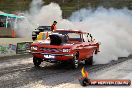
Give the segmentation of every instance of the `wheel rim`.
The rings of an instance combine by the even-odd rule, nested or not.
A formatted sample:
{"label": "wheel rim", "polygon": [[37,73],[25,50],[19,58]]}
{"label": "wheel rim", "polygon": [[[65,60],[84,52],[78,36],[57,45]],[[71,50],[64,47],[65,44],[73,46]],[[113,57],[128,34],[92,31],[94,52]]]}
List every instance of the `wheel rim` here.
{"label": "wheel rim", "polygon": [[36,63],[39,63],[39,60],[36,60]]}
{"label": "wheel rim", "polygon": [[33,62],[35,66],[39,66],[41,63],[42,62],[38,59],[34,58],[33,61]]}
{"label": "wheel rim", "polygon": [[76,56],[74,58],[74,63],[76,69],[78,66],[78,60]]}

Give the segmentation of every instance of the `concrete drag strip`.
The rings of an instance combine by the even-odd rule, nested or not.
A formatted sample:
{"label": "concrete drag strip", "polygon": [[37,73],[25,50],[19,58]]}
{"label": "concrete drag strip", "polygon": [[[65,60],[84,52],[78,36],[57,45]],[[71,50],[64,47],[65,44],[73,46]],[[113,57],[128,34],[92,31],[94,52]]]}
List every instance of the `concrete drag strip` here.
{"label": "concrete drag strip", "polygon": [[[110,68],[99,71],[94,73],[95,72],[90,73],[90,77],[88,78],[93,79],[127,79],[132,80],[132,67],[131,69],[132,65],[131,62],[132,64],[132,59],[130,59],[126,61],[117,65],[113,66],[110,67]],[[75,80],[70,83],[61,84],[54,87],[53,88],[85,88],[83,87],[80,85],[78,80],[77,79]],[[118,86],[114,87],[112,86],[113,87],[109,86],[111,87],[101,86],[90,86],[84,87],[87,88],[132,88],[132,84],[131,86],[126,86],[128,87],[122,86]]]}
{"label": "concrete drag strip", "polygon": [[32,58],[24,59],[25,58],[20,58],[18,59],[9,59],[9,60],[4,62],[0,62],[0,68],[4,68],[14,66],[18,66],[16,65],[23,64],[32,63]]}
{"label": "concrete drag strip", "polygon": [[[81,76],[81,69],[84,65],[89,74],[89,77],[92,79],[100,77],[107,78],[104,76],[108,76],[108,75],[107,71],[111,71],[119,67],[120,68],[123,63],[124,63],[126,67],[122,67],[122,69],[126,69],[124,68],[128,67],[132,65],[127,65],[131,63],[130,62],[131,58],[124,58],[117,60],[119,61],[114,61],[110,63],[106,64],[100,64],[91,66],[82,64],[81,63],[79,68],[74,70],[72,69],[71,69],[70,65],[58,64],[53,64],[45,62],[42,63],[40,67],[34,67],[31,57],[23,56],[22,57],[10,58],[1,59],[0,62],[0,64],[3,64],[3,66],[0,66],[0,88],[53,88],[51,87],[60,88],[81,88],[81,86],[79,83],[78,78],[82,77]],[[117,70],[117,73],[115,71],[114,74],[115,74],[119,73],[118,72]],[[5,66],[4,68],[4,64],[8,64]],[[111,75],[113,74],[111,73],[110,73]],[[113,79],[115,77],[114,75]],[[128,62],[129,62],[129,63],[125,63]],[[104,74],[107,73],[106,75]],[[123,75],[125,74],[120,74]],[[16,64],[13,64],[14,63]],[[11,65],[8,65],[9,64]]]}

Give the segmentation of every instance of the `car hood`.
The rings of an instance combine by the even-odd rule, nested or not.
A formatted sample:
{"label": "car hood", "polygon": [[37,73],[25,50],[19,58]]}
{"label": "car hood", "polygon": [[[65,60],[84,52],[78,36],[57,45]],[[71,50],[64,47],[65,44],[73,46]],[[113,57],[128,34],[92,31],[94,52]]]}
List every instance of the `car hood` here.
{"label": "car hood", "polygon": [[74,44],[69,43],[65,43],[61,45],[50,45],[50,40],[39,40],[38,42],[38,40],[34,42],[30,45],[32,46],[45,47],[49,48],[47,47],[54,48],[71,48]]}

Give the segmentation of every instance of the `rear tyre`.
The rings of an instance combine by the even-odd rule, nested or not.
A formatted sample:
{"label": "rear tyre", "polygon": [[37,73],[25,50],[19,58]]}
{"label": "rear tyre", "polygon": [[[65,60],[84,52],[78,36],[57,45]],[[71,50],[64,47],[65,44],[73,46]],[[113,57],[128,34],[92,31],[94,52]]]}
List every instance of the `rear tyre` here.
{"label": "rear tyre", "polygon": [[73,57],[72,62],[72,67],[73,69],[77,69],[79,65],[78,55],[77,54]]}
{"label": "rear tyre", "polygon": [[33,56],[33,60],[34,66],[39,67],[39,66],[41,63],[42,62],[41,59],[34,57]]}
{"label": "rear tyre", "polygon": [[98,50],[96,48],[95,53],[96,54],[98,54]]}
{"label": "rear tyre", "polygon": [[37,39],[37,37],[32,37],[32,39],[33,41]]}
{"label": "rear tyre", "polygon": [[85,64],[88,65],[93,65],[93,56],[91,56],[91,57],[85,60]]}

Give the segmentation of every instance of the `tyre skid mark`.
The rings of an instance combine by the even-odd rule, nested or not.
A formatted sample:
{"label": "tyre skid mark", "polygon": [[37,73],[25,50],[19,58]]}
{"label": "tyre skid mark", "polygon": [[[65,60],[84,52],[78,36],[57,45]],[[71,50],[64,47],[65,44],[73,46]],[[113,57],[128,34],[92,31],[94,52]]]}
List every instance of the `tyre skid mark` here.
{"label": "tyre skid mark", "polygon": [[[18,85],[16,85],[17,86],[19,85],[20,86],[27,84],[30,82],[34,82],[36,81],[43,80],[43,81],[50,78],[55,77],[60,77],[58,76],[62,77],[61,79],[59,79],[58,78],[51,81],[51,83],[50,82],[45,84],[47,84],[47,85],[51,84],[52,85],[50,86],[55,86],[62,83],[65,83],[74,81],[74,78],[80,76],[80,71],[81,67],[83,66],[80,66],[80,68],[75,70],[74,71],[70,69],[71,70],[64,69],[60,68],[62,69],[55,69],[51,67],[53,67],[52,65],[49,69],[49,66],[32,69],[35,68],[31,66],[22,68],[21,67],[17,69],[11,69],[11,71],[7,69],[8,70],[2,70],[4,71],[0,72],[0,76],[2,75],[15,73],[16,72],[22,72],[22,74],[26,74],[24,73],[28,74],[26,73],[31,72],[33,71],[35,74],[39,74],[34,72],[38,71],[42,74],[38,75],[28,75],[33,79],[29,80],[31,79],[27,80],[25,80],[26,79],[26,75],[23,79],[19,78],[16,80],[24,80],[24,83],[23,81],[20,81]],[[90,72],[88,73],[96,72],[100,70],[103,70],[110,67],[118,64],[123,62],[127,60],[129,60],[129,58],[123,58],[121,59],[117,60],[119,61],[114,61],[110,63],[106,64],[102,64],[90,66],[89,68],[89,66],[85,66],[85,68]],[[62,79],[63,78],[64,75],[68,74],[68,77],[66,79]],[[11,81],[13,80],[8,80],[4,82],[6,82],[6,84],[11,84],[10,83],[10,82],[8,83],[8,81]],[[25,65],[23,66],[27,66],[29,65]],[[47,73],[45,73],[43,74],[43,72],[45,72]],[[17,79],[12,79],[15,80]],[[40,71],[44,71],[42,72]]]}

